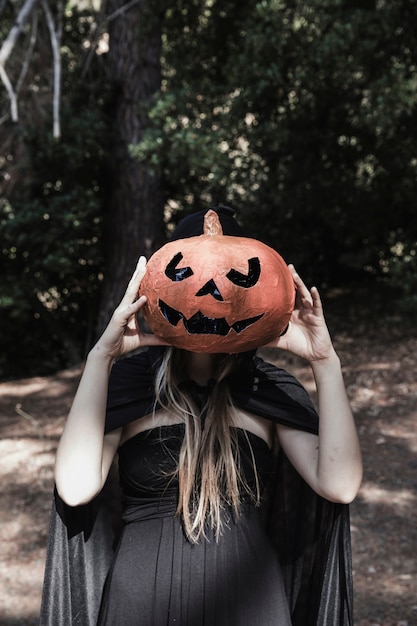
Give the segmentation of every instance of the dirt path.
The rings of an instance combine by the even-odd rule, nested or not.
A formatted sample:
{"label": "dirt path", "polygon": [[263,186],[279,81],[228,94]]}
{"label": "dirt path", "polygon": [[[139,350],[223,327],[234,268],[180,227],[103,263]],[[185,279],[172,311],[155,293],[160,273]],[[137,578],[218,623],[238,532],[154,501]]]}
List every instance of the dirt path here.
{"label": "dirt path", "polygon": [[[354,570],[356,626],[415,626],[417,622],[417,337],[406,337],[384,325],[371,323],[348,333],[342,330],[333,337],[343,363],[348,390],[358,423],[365,464],[364,481],[358,497],[351,508]],[[0,626],[27,626],[37,624],[44,564],[46,536],[51,499],[53,458],[57,442],[80,372],[76,367],[48,378],[34,378],[0,384],[0,467],[1,489],[0,528]],[[295,359],[286,358],[284,365],[312,389],[312,381],[309,369]]]}

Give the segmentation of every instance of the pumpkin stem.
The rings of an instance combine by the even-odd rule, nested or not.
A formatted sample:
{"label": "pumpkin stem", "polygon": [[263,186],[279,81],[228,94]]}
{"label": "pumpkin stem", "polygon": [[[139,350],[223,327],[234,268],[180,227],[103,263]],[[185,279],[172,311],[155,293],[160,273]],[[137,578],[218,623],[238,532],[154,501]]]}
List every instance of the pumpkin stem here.
{"label": "pumpkin stem", "polygon": [[210,209],[204,216],[203,234],[211,236],[223,235],[222,226],[218,215],[214,210]]}

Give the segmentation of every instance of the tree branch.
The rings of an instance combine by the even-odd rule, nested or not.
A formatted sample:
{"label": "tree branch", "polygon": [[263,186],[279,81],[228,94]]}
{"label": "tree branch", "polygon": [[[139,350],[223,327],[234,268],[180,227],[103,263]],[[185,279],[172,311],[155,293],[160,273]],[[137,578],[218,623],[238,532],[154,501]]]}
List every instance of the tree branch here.
{"label": "tree branch", "polygon": [[63,5],[62,0],[59,0],[57,4],[57,11],[56,26],[47,0],[42,0],[42,5],[46,19],[50,36],[53,58],[54,72],[53,95],[53,137],[58,140],[61,136],[60,117],[61,76],[61,70],[62,68],[60,46],[62,37],[62,23]]}
{"label": "tree branch", "polygon": [[18,116],[17,95],[13,88],[13,86],[3,65],[0,64],[0,77],[4,85],[8,95],[10,103],[10,112],[11,118],[13,122],[18,122]]}
{"label": "tree branch", "polygon": [[104,26],[107,22],[106,14],[107,8],[107,0],[102,0],[99,11],[98,18],[96,21],[95,26],[90,37],[90,46],[86,56],[86,58],[81,71],[81,76],[85,78],[89,70],[90,65],[93,57],[96,52],[97,44],[100,38],[103,33]]}
{"label": "tree branch", "polygon": [[37,37],[38,14],[35,10],[32,15],[32,24],[28,48],[26,53],[20,74],[17,82],[15,91],[17,95],[20,91],[20,90],[26,76],[32,56],[36,41]]}
{"label": "tree branch", "polygon": [[124,5],[112,13],[112,14],[107,17],[107,22],[109,22],[115,19],[120,15],[126,12],[131,9],[131,8],[137,4],[138,4],[143,1],[141,0],[130,0],[130,2],[128,2]]}
{"label": "tree branch", "polygon": [[20,11],[15,24],[4,41],[0,49],[0,65],[4,66],[12,51],[20,34],[23,30],[25,23],[38,0],[26,0]]}
{"label": "tree branch", "polygon": [[0,77],[5,87],[9,97],[10,102],[11,118],[13,122],[18,122],[17,92],[14,90],[5,68],[6,63],[14,47],[19,36],[23,30],[26,22],[31,13],[38,1],[39,0],[26,0],[21,9],[18,15],[16,22],[5,39],[0,49]]}

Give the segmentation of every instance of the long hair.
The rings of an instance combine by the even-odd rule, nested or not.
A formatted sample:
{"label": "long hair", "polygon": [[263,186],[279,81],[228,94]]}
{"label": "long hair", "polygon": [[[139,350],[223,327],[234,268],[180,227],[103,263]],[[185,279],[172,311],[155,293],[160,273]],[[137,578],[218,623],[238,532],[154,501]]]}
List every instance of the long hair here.
{"label": "long hair", "polygon": [[[179,496],[177,514],[181,516],[185,532],[190,541],[196,543],[201,535],[205,536],[208,527],[214,530],[216,541],[220,537],[224,522],[224,509],[231,510],[234,515],[239,516],[241,503],[241,494],[245,492],[257,505],[260,501],[260,491],[252,449],[248,440],[254,468],[255,484],[255,492],[251,489],[241,471],[236,429],[230,428],[235,422],[236,409],[232,401],[226,380],[227,376],[238,366],[239,358],[233,355],[215,355],[215,377],[216,382],[205,405],[200,410],[189,395],[185,394],[179,387],[180,382],[188,377],[187,368],[187,352],[174,348],[167,348],[155,378],[156,402],[165,409],[185,423],[185,436],[181,447],[178,466],[176,470],[179,484]],[[203,429],[201,416],[204,412],[205,417]]]}

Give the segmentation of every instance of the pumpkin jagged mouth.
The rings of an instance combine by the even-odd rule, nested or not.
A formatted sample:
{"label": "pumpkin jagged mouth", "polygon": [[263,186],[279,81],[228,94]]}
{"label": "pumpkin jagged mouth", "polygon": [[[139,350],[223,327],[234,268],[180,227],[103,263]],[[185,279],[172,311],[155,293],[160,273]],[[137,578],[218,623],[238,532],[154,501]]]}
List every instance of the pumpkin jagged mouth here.
{"label": "pumpkin jagged mouth", "polygon": [[184,314],[171,307],[159,299],[158,305],[163,316],[174,328],[182,318],[184,326],[188,333],[193,334],[209,334],[225,336],[233,329],[237,334],[245,330],[245,329],[263,317],[263,313],[253,317],[238,321],[230,325],[225,318],[209,318],[199,311],[189,318],[186,318]]}

